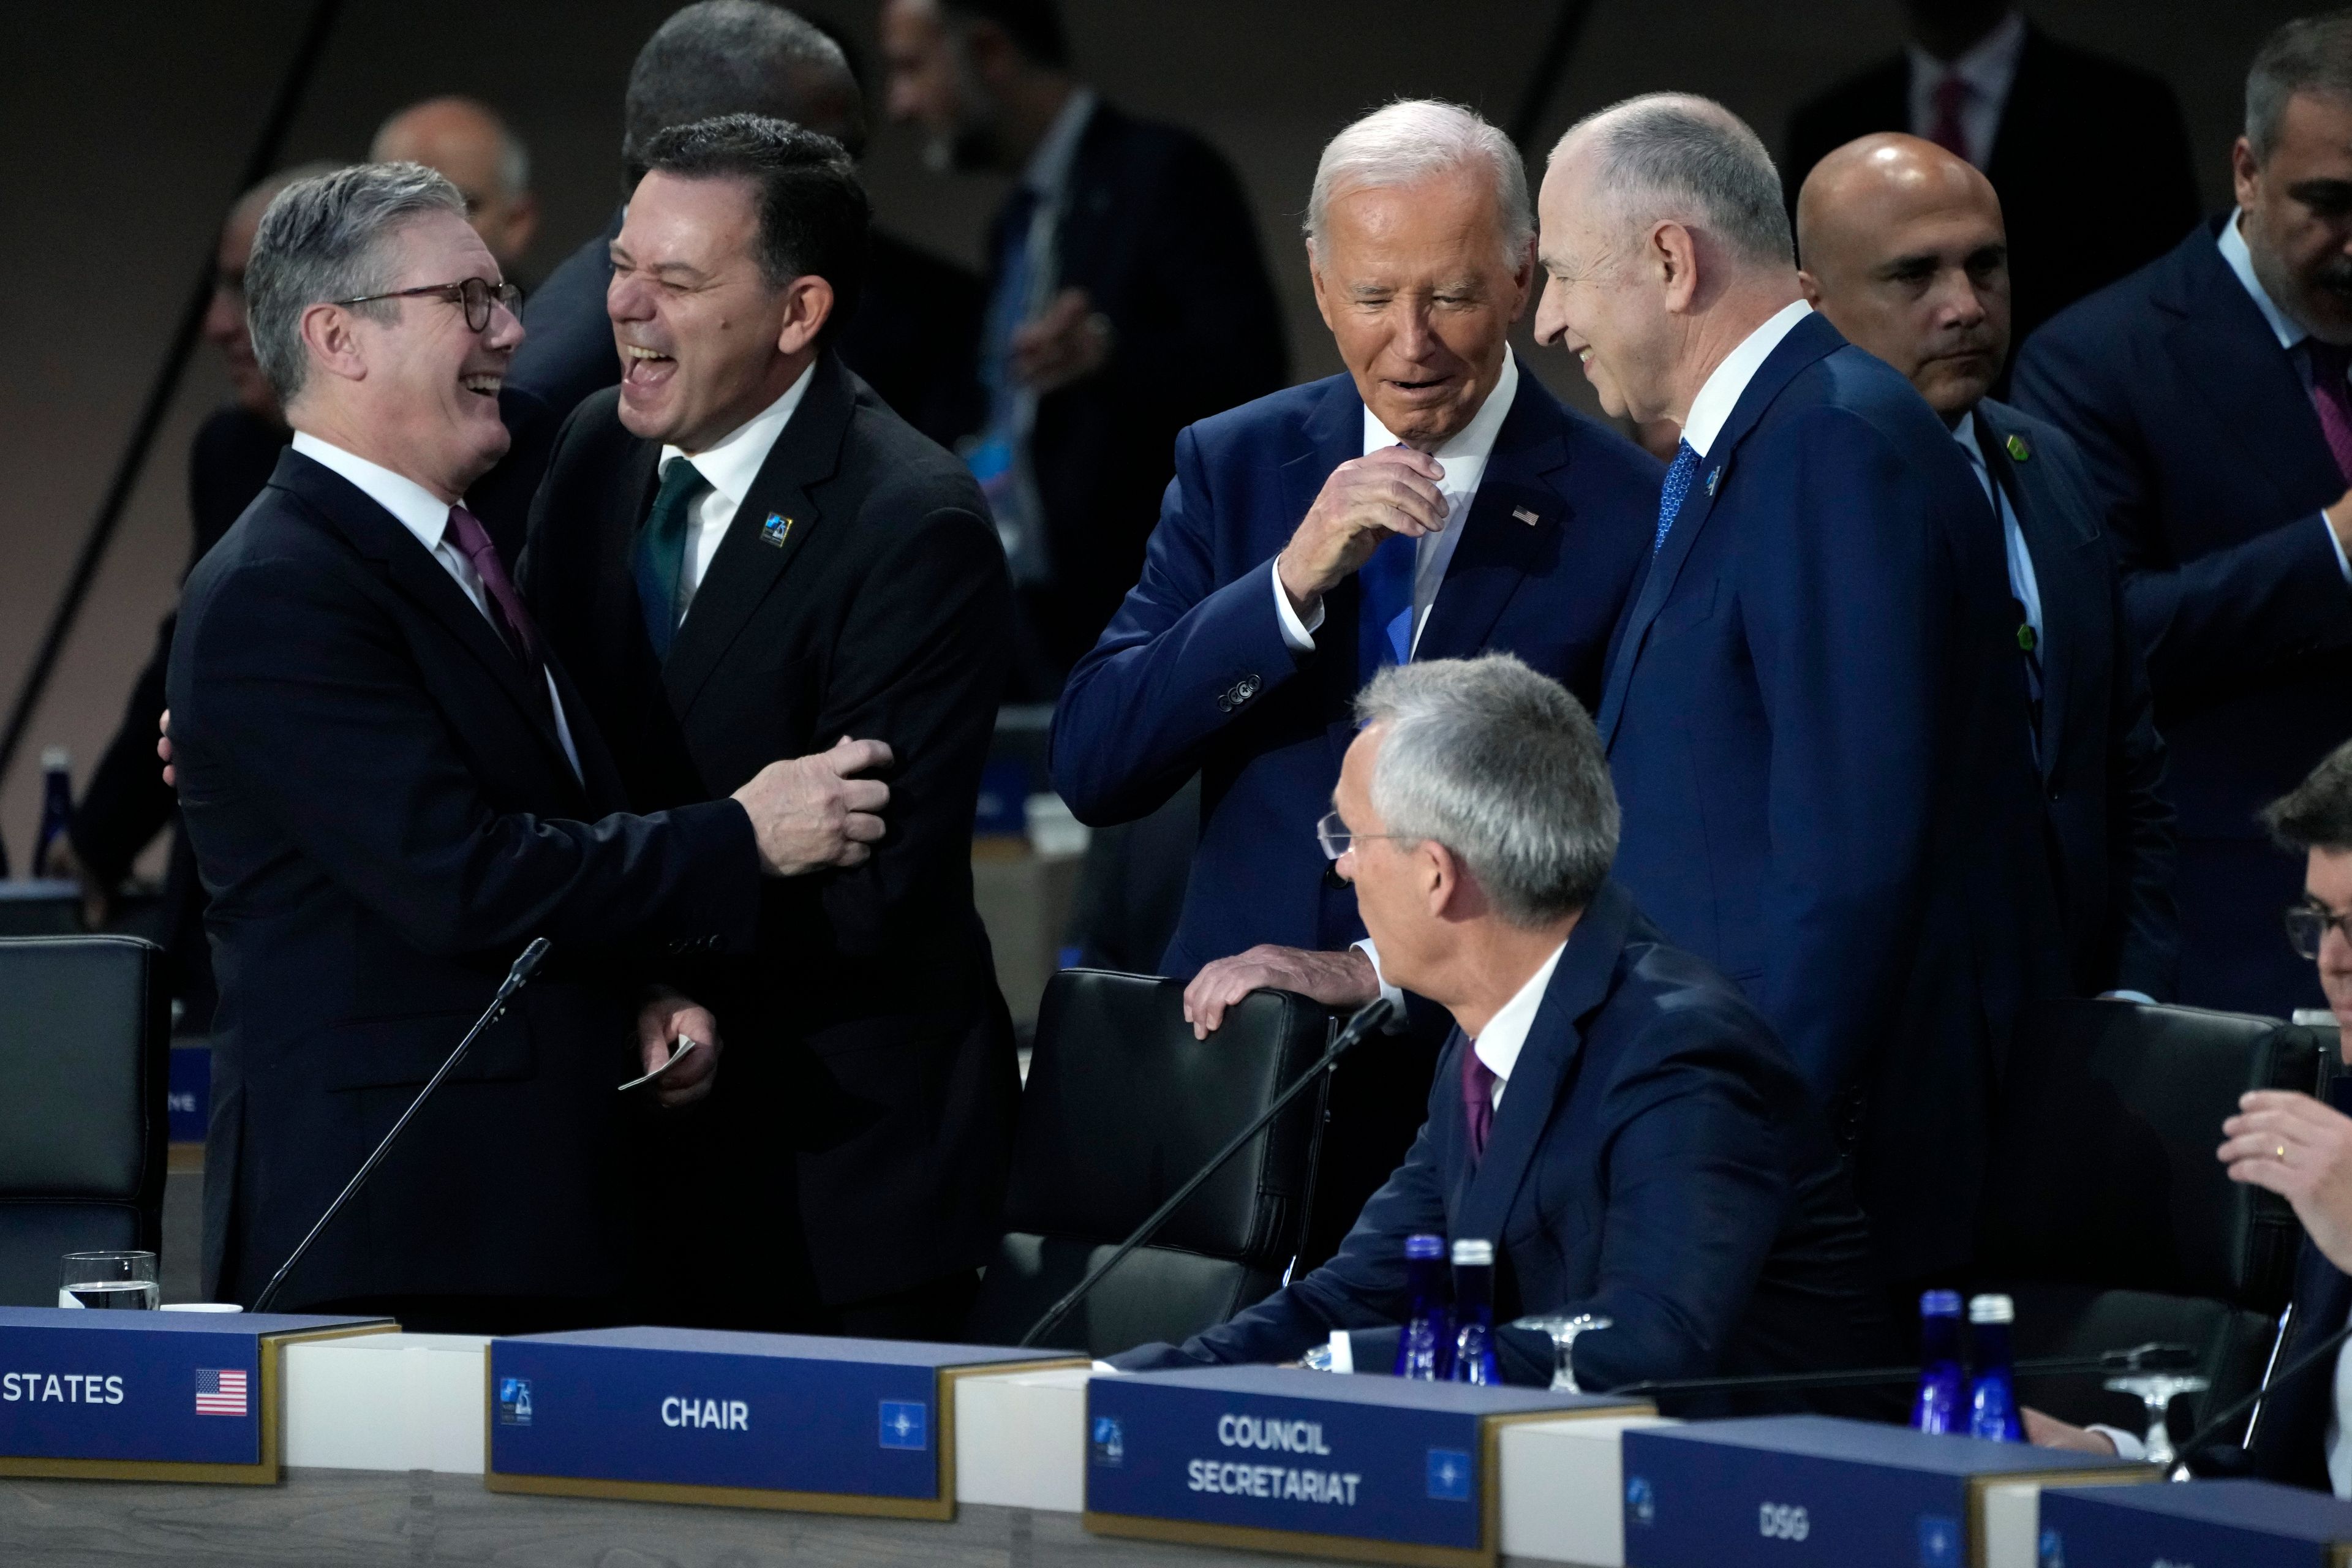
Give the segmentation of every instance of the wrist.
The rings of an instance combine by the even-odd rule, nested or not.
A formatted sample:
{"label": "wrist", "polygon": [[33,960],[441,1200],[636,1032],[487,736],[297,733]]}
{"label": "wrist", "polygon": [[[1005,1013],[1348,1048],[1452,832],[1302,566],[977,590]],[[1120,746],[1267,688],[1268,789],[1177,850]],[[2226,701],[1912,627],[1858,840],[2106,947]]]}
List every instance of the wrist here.
{"label": "wrist", "polygon": [[1276,564],[1277,580],[1295,614],[1303,621],[1314,616],[1323,595],[1323,589],[1319,584],[1303,584],[1289,552],[1286,549],[1278,557]]}

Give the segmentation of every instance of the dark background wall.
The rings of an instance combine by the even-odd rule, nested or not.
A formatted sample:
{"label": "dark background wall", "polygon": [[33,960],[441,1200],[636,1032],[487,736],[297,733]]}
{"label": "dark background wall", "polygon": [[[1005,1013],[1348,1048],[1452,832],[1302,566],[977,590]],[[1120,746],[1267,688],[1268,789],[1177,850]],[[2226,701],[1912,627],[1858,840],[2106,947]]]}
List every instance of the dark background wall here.
{"label": "dark background wall", "polygon": [[[9,16],[11,79],[0,107],[11,280],[0,292],[0,334],[17,370],[0,379],[0,694],[13,694],[101,492],[309,6],[304,0],[200,0],[200,4],[17,7]],[[1297,372],[1309,377],[1339,369],[1312,305],[1296,227],[1319,145],[1351,115],[1395,95],[1443,95],[1507,121],[1518,102],[1555,5],[1549,0],[1064,0],[1083,68],[1108,93],[1137,110],[1195,125],[1235,161],[1252,195],[1288,311]],[[287,160],[360,156],[381,118],[402,104],[439,92],[466,91],[498,104],[530,145],[546,222],[525,272],[542,272],[599,225],[615,198],[620,91],[634,51],[672,5],[658,0],[351,0],[287,146]],[[1597,0],[1571,66],[1551,91],[1539,149],[1578,115],[1633,92],[1672,87],[1712,94],[1748,118],[1777,149],[1789,109],[1822,86],[1897,47],[1900,14],[1891,0],[1685,0],[1677,5]],[[186,559],[185,451],[196,421],[226,395],[220,372],[202,354],[187,379],[22,753],[0,789],[0,828],[21,870],[37,816],[38,747],[68,745],[81,781],[109,736]],[[2165,74],[2184,100],[2209,206],[2227,202],[2226,154],[2239,112],[2243,67],[2263,33],[2298,9],[2272,0],[2041,0],[2027,9],[2053,32]],[[881,220],[903,233],[971,262],[998,187],[927,175],[911,135],[880,129],[867,167]],[[841,21],[874,52],[870,0],[813,0],[808,10]],[[1580,379],[1540,353],[1530,362],[1556,387]]]}

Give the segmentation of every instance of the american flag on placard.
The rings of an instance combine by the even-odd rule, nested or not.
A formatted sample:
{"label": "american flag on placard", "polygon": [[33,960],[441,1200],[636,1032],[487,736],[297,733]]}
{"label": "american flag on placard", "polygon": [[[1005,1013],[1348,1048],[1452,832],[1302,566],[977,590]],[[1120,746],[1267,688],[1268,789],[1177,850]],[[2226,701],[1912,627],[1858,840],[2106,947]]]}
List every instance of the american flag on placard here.
{"label": "american flag on placard", "polygon": [[196,1414],[243,1417],[248,1414],[248,1373],[243,1370],[196,1369],[194,1407]]}

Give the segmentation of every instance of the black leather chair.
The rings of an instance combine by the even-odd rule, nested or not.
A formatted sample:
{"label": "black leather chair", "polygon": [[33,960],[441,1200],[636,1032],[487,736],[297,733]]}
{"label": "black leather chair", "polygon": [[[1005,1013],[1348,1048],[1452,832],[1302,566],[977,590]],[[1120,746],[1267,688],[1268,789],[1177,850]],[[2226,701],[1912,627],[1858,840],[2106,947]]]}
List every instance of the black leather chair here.
{"label": "black leather chair", "polygon": [[[2157,1340],[2192,1346],[2211,1389],[2175,1405],[2174,1429],[2180,1433],[2254,1386],[2290,1290],[2300,1227],[2283,1199],[2229,1179],[2215,1155],[2222,1123],[2244,1091],[2263,1087],[2315,1091],[2322,1067],[2315,1031],[2273,1018],[2085,999],[2040,1005],[2021,1019],[2002,1080],[1978,1260],[1983,1283],[2017,1298],[2016,1352],[2021,1357],[2086,1353]],[[2066,1420],[2141,1428],[2144,1408],[2090,1377],[2021,1379],[2020,1397]]]}
{"label": "black leather chair", "polygon": [[[1181,981],[1075,969],[1057,973],[1045,991],[1020,1116],[1003,1236],[966,1328],[974,1343],[1011,1343],[1320,1056],[1329,1042],[1332,1016],[1320,1005],[1289,993],[1256,992],[1229,1012],[1220,1030],[1199,1041],[1182,1018]],[[1327,1082],[1307,1091],[1215,1175],[1045,1337],[1045,1343],[1105,1355],[1152,1340],[1178,1342],[1273,1292],[1299,1248],[1309,1209]]]}
{"label": "black leather chair", "polygon": [[143,940],[120,936],[0,939],[0,1305],[55,1305],[62,1255],[82,1250],[160,1249],[168,1127],[169,1019],[161,950]]}

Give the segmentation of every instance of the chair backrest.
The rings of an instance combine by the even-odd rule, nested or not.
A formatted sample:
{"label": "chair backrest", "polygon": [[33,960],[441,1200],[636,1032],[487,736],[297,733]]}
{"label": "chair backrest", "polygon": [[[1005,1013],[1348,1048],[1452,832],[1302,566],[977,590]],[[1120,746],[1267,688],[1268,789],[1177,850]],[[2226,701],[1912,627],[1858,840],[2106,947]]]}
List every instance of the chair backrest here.
{"label": "chair backrest", "polygon": [[169,1024],[160,949],[142,940],[119,936],[0,939],[0,1305],[55,1305],[58,1260],[68,1251],[160,1248],[168,1126]]}
{"label": "chair backrest", "polygon": [[[988,1270],[966,1331],[976,1343],[1011,1343],[1320,1056],[1329,1039],[1331,1016],[1318,1005],[1287,993],[1256,992],[1229,1011],[1220,1030],[1199,1041],[1182,1017],[1181,981],[1073,969],[1055,974],[1045,995],[1020,1117],[999,1253]],[[1046,1340],[1102,1355],[1155,1339],[1178,1342],[1272,1292],[1298,1249],[1310,1204],[1325,1085],[1301,1096],[1174,1214],[1153,1238],[1114,1270]]]}
{"label": "chair backrest", "polygon": [[2272,1018],[2108,1001],[2042,1003],[2021,1016],[2009,1058],[1991,1149],[1979,1257],[1982,1271],[2005,1278],[2203,1298],[2275,1315],[2288,1298],[2300,1229],[2284,1201],[2231,1179],[2215,1155],[2223,1121],[2244,1091],[2263,1087],[2315,1090],[2319,1081],[2319,1047],[2314,1030]]}

